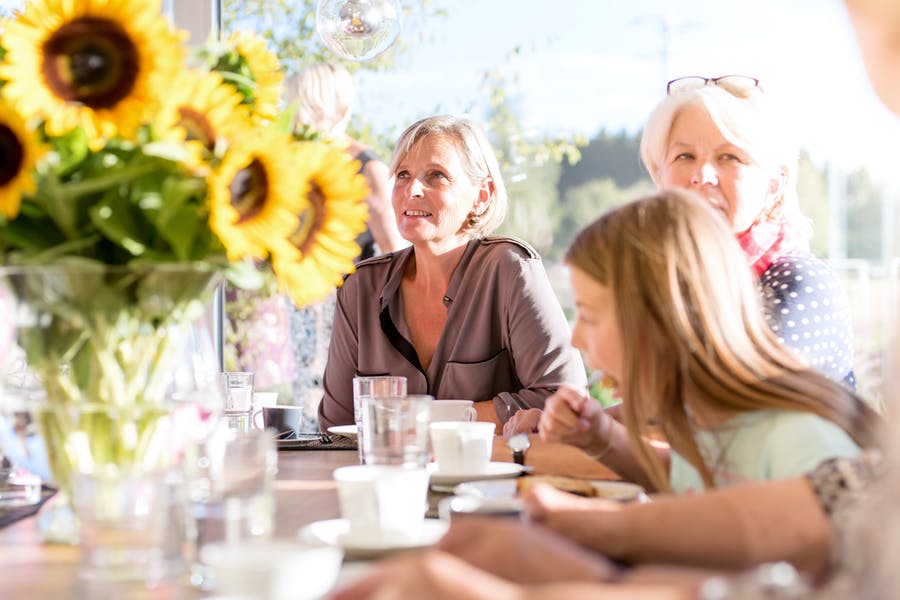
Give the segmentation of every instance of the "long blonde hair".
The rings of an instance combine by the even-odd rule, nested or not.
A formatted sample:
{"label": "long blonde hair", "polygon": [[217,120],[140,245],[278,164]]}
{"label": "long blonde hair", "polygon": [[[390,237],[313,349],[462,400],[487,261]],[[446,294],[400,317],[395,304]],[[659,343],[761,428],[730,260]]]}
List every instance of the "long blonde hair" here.
{"label": "long blonde hair", "polygon": [[794,410],[814,413],[839,425],[862,447],[873,442],[878,416],[847,389],[806,366],[778,341],[765,322],[758,289],[724,215],[687,190],[667,190],[635,201],[600,217],[580,232],[566,252],[566,262],[612,290],[624,352],[621,382],[624,420],[640,460],[657,489],[670,490],[665,467],[644,440],[654,422],[661,427],[672,448],[698,469],[707,487],[715,487],[712,471],[702,458],[692,433],[687,403],[734,412],[745,412],[768,409]]}

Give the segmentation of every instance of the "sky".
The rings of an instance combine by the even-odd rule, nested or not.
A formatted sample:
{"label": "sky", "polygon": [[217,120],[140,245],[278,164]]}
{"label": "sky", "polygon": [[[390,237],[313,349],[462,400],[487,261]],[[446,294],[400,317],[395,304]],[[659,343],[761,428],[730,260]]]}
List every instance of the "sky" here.
{"label": "sky", "polygon": [[[508,74],[518,73],[515,97],[527,130],[556,134],[572,132],[593,136],[600,130],[637,132],[664,91],[667,79],[685,75],[713,76],[736,73],[758,77],[765,90],[783,104],[802,144],[817,160],[851,171],[866,166],[878,179],[895,180],[900,153],[900,120],[881,105],[869,85],[842,0],[680,0],[677,4],[666,0],[433,0],[448,10],[448,18],[403,24],[410,40],[422,28],[434,41],[415,46],[396,73],[361,73],[357,111],[405,124],[432,112],[466,113],[479,94],[480,75],[486,70],[503,66]],[[506,57],[519,44],[523,51],[510,62]]]}
{"label": "sky", "polygon": [[[401,59],[400,69],[387,73],[360,72],[357,112],[393,136],[418,117],[439,112],[484,116],[476,109],[482,73],[500,67],[510,77],[517,77],[512,96],[527,133],[561,135],[577,133],[591,137],[601,130],[637,132],[664,91],[667,79],[685,75],[713,76],[736,73],[758,77],[767,93],[782,102],[802,145],[820,165],[826,162],[847,172],[866,167],[876,178],[900,189],[900,119],[883,107],[870,88],[842,0],[648,0],[431,0],[434,6],[446,8],[448,17],[406,21],[401,36],[410,43],[423,33],[432,41],[416,44]],[[2,9],[21,4],[23,0],[0,0]],[[508,55],[518,46],[522,51],[511,60]]]}

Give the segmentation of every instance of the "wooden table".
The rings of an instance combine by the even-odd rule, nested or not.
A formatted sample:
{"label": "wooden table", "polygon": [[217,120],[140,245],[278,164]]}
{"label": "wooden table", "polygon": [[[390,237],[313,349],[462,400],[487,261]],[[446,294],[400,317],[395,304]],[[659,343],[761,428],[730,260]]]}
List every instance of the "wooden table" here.
{"label": "wooden table", "polygon": [[[78,547],[43,544],[37,526],[37,517],[29,517],[0,530],[0,599],[28,598],[34,600],[52,600],[77,597],[78,583],[76,568],[81,555]],[[338,467],[357,463],[357,452],[338,450],[279,451],[276,484],[276,536],[294,538],[301,527],[318,520],[340,517],[335,484],[331,472]],[[557,444],[545,444],[535,439],[526,459],[538,473],[554,473],[586,478],[611,478],[615,475],[574,448]],[[164,600],[198,597],[193,591],[184,587],[159,588],[138,597]],[[511,461],[511,454],[499,436],[494,443],[493,460]]]}

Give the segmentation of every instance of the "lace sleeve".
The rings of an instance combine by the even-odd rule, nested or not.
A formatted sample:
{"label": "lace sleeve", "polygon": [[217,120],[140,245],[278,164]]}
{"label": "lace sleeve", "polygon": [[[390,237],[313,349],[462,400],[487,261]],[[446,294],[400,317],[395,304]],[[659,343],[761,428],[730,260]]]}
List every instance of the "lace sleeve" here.
{"label": "lace sleeve", "polygon": [[883,470],[883,461],[879,452],[868,451],[857,457],[843,457],[826,460],[807,475],[816,496],[835,527],[839,527],[840,515],[847,509],[857,505],[872,483]]}

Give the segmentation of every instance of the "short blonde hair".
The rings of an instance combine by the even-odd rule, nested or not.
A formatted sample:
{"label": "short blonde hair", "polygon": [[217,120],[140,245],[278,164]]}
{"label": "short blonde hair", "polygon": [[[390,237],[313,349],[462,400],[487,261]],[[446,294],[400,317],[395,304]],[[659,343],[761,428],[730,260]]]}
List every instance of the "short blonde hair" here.
{"label": "short blonde hair", "polygon": [[493,184],[493,194],[485,210],[479,215],[471,214],[463,229],[474,238],[480,238],[490,234],[502,224],[506,216],[508,201],[507,193],[494,150],[483,131],[471,120],[448,115],[439,115],[421,119],[410,126],[401,134],[395,146],[391,163],[391,172],[395,174],[397,166],[406,156],[414,145],[426,137],[434,135],[450,140],[459,152],[463,166],[472,181],[476,183],[489,178]]}
{"label": "short blonde hair", "polygon": [[685,106],[698,106],[705,110],[721,132],[730,142],[747,151],[752,160],[768,171],[779,170],[783,177],[782,197],[767,217],[772,220],[792,223],[809,238],[812,232],[809,221],[801,212],[797,190],[798,146],[783,116],[760,88],[735,89],[721,85],[705,85],[674,92],[663,98],[649,115],[640,143],[640,157],[657,187],[661,187],[661,177],[673,124]]}
{"label": "short blonde hair", "polygon": [[687,399],[734,412],[774,409],[810,412],[838,424],[862,447],[876,439],[878,416],[847,389],[806,366],[779,342],[765,321],[759,293],[741,249],[722,214],[697,195],[686,190],[670,189],[635,201],[603,215],[578,234],[566,253],[565,262],[611,290],[623,348],[623,371],[620,375],[624,420],[642,464],[658,490],[669,490],[667,472],[644,440],[650,421],[657,421],[674,449],[696,467],[709,488],[714,486],[711,468],[705,463],[694,440],[687,408]]}
{"label": "short blonde hair", "polygon": [[334,62],[324,62],[310,65],[288,79],[285,84],[283,101],[287,104],[296,103],[295,119],[294,124],[308,126],[327,136],[338,136],[344,133],[350,118],[355,97],[355,88],[351,74],[341,64]]}

